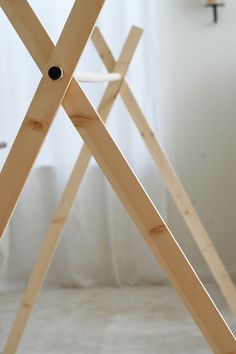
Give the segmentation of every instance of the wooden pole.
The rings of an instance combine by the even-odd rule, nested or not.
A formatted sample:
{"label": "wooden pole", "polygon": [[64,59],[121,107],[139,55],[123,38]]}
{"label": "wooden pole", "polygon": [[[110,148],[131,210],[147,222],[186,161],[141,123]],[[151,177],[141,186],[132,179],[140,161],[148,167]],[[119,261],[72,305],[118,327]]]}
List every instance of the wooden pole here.
{"label": "wooden pole", "polygon": [[[167,274],[169,279],[183,301],[215,353],[227,354],[236,352],[236,342],[233,335],[188,261],[139,182],[107,131],[98,114],[94,109],[78,83],[72,78],[65,94],[62,104],[75,127],[87,145],[129,213],[155,256]],[[9,5],[12,1],[1,0],[0,5],[4,4],[4,11],[7,15],[10,6],[12,11],[9,17],[14,27],[18,27],[18,33],[41,69],[43,69],[54,48],[53,44],[42,27],[40,34],[41,41],[38,41],[39,32],[35,37],[35,30],[39,29],[40,23],[32,11],[30,21],[33,26],[25,25],[25,16],[22,17],[22,7],[26,11],[31,11],[27,7],[28,3],[23,0],[16,2],[12,2],[13,8]],[[17,174],[17,168],[11,172]],[[39,57],[44,59],[38,62]]]}
{"label": "wooden pole", "polygon": [[[16,204],[23,187],[46,136],[64,96],[85,45],[89,37],[104,2],[104,0],[76,0],[56,47],[50,54],[44,63],[42,68],[43,76],[36,91],[7,159],[2,169],[0,176],[0,239],[4,231],[10,217]],[[19,8],[21,15],[25,16],[26,24],[30,27],[30,17],[23,13],[22,1],[6,0],[0,0],[1,7],[7,7],[9,11],[14,11],[14,8]],[[63,77],[55,80],[50,78],[48,73],[50,68],[54,68],[57,64],[63,71]],[[41,41],[40,33],[35,33],[38,43]]]}
{"label": "wooden pole", "polygon": [[[15,353],[18,347],[28,321],[33,308],[36,302],[46,275],[60,240],[62,233],[64,227],[75,198],[91,157],[91,155],[85,144],[83,146],[80,153],[59,204],[54,214],[53,218],[35,264],[26,289],[22,298],[21,304],[7,340],[6,345],[4,350],[4,354]],[[140,38],[142,31],[138,27],[133,27],[129,35],[118,61],[114,66],[114,70],[118,68],[122,79],[127,71],[133,55]],[[121,83],[110,83],[106,89],[98,109],[102,116],[105,121],[109,113],[121,87]]]}
{"label": "wooden pole", "polygon": [[[150,127],[127,82],[124,79],[120,93],[122,98],[132,118],[144,141],[166,184],[172,197],[176,204],[191,233],[215,280],[222,292],[232,312],[236,315],[236,289],[223,263],[207,233],[188,196],[168,158],[153,131]],[[102,34],[98,28],[95,28],[92,34],[92,40],[104,64],[108,70],[115,65],[115,60]]]}

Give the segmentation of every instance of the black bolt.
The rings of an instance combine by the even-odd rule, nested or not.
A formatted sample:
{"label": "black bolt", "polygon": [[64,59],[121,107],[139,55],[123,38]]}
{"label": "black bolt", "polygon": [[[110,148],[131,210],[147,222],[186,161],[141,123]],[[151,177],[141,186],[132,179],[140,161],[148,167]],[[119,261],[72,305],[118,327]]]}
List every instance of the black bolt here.
{"label": "black bolt", "polygon": [[53,80],[57,80],[61,78],[62,78],[63,74],[63,70],[59,67],[55,66],[52,66],[48,71],[48,73],[49,77]]}

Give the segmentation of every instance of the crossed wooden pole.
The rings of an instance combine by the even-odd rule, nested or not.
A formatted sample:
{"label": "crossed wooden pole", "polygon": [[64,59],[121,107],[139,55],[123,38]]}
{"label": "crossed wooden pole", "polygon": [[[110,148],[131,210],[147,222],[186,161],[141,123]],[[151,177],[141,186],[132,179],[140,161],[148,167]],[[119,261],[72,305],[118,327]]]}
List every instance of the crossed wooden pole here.
{"label": "crossed wooden pole", "polygon": [[[235,289],[189,200],[166,157],[148,125],[124,77],[142,31],[137,28],[133,28],[123,49],[119,61],[115,61],[98,29],[93,32],[92,38],[108,70],[121,73],[122,81],[109,83],[97,112],[92,106],[79,84],[73,77],[73,73],[105,0],[76,0],[56,47],[52,42],[26,0],[0,0],[0,5],[42,72],[43,75],[18,134],[0,175],[0,235],[2,235],[9,220],[22,189],[59,107],[61,103],[66,112],[87,146],[83,146],[76,164],[52,222],[22,301],[21,306],[6,345],[4,353],[15,353],[32,307],[35,302],[59,240],[66,219],[89,161],[91,153],[97,161],[154,254],[166,272],[169,279],[215,353],[236,353],[236,342],[232,333],[161,217],[107,131],[100,117],[105,121],[116,96],[120,93],[125,103],[156,162],[162,167],[161,172],[186,220],[198,243],[204,250],[203,255],[210,260],[212,273],[221,273],[216,279],[222,290],[228,288],[224,293],[232,309]],[[216,259],[219,269],[215,272],[214,263]],[[196,231],[204,231],[200,239]]]}

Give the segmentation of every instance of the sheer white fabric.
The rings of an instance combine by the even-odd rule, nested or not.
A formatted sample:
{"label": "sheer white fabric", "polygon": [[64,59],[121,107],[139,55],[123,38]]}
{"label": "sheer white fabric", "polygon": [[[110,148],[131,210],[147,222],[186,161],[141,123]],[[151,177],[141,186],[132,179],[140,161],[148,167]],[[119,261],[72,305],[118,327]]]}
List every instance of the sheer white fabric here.
{"label": "sheer white fabric", "polygon": [[[135,227],[94,160],[92,160],[79,192],[47,279],[50,284],[67,286],[130,285],[160,282],[163,278],[162,272]],[[82,142],[63,110],[60,109],[24,189],[0,246],[0,291],[24,286],[29,276],[54,211],[81,147]],[[112,50],[117,58],[132,24],[144,28],[144,35],[134,57],[127,78],[134,92],[153,129],[160,135],[160,126],[158,122],[160,115],[160,92],[152,73],[155,68],[152,45],[152,30],[155,25],[153,11],[155,1],[144,2],[140,0],[119,1],[107,0],[99,18],[98,24]],[[0,15],[0,40],[2,49],[0,59],[0,115],[1,119],[0,132],[1,140],[7,141],[8,148],[0,151],[0,162],[2,166],[19,128],[40,79],[41,74],[3,13]],[[165,192],[156,167],[119,97],[109,117],[108,128],[137,175],[160,210],[165,213]],[[44,0],[40,1],[32,0],[30,3],[56,44],[56,42],[71,8],[73,1]],[[78,71],[106,72],[92,44],[88,44],[78,67]],[[97,106],[106,85],[82,84],[94,105]]]}

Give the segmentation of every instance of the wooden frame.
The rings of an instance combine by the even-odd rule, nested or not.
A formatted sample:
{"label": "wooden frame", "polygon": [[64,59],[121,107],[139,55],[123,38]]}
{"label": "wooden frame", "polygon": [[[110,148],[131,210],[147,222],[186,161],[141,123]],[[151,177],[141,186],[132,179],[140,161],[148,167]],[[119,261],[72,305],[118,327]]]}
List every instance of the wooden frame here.
{"label": "wooden frame", "polygon": [[[206,231],[191,202],[175,171],[157,138],[150,127],[127,82],[124,79],[120,92],[121,97],[145,143],[154,161],[157,166],[168,189],[193,237],[215,280],[222,292],[232,312],[236,315],[236,289],[226,269]],[[115,65],[115,60],[99,29],[95,28],[91,37],[94,44],[108,71]]]}
{"label": "wooden frame", "polygon": [[[62,233],[65,224],[77,193],[81,182],[90,161],[91,155],[85,144],[83,146],[80,153],[64,192],[60,202],[55,212],[50,226],[40,252],[27,287],[22,299],[21,304],[6,344],[5,353],[15,350],[23,333],[34,305],[40,292],[44,280],[60,240]],[[133,27],[124,46],[118,61],[114,66],[113,71],[118,70],[122,78],[124,78],[141,35],[142,30],[136,27]],[[120,81],[108,85],[104,93],[99,106],[98,111],[104,122],[110,111],[121,88],[122,82]]]}
{"label": "wooden frame", "polygon": [[[61,102],[69,117],[107,177],[148,244],[166,272],[169,279],[175,288],[213,350],[217,353],[231,353],[236,352],[236,342],[234,337],[186,258],[132,171],[110,136],[96,111],[92,106],[78,83],[72,78],[73,72],[86,41],[102,6],[103,0],[84,0],[76,1],[55,50],[53,44],[29,5],[25,0],[1,0],[0,4],[39,67],[43,71],[43,76],[12,149],[0,175],[0,197],[3,202],[0,209],[0,229],[2,234],[10,217],[25,182],[35,159],[58,108]],[[62,79],[54,82],[48,79],[47,70],[58,62],[63,69],[64,75]],[[18,343],[9,343],[11,347],[5,348],[5,353],[14,353]],[[60,223],[60,219],[53,220],[55,224]],[[65,44],[69,42],[70,48]],[[104,107],[105,113],[108,108]],[[26,303],[25,307],[31,305]]]}

